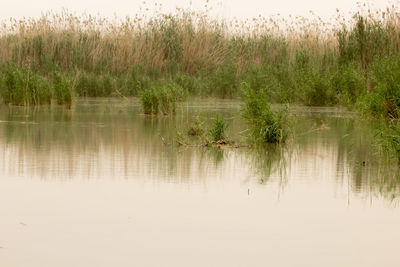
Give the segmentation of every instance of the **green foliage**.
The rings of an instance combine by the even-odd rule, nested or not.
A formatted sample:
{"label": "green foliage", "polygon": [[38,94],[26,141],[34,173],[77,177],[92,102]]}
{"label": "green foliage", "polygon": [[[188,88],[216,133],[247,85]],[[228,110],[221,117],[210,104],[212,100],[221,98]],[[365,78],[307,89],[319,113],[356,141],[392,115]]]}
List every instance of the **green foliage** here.
{"label": "green foliage", "polygon": [[[66,77],[75,73],[79,74],[74,84],[75,95],[83,97],[138,96],[154,87],[163,113],[173,113],[176,98],[169,87],[179,88],[184,94],[233,98],[240,94],[240,84],[245,81],[256,93],[263,92],[270,102],[285,103],[299,103],[314,106],[340,105],[350,106],[357,101],[361,107],[379,112],[389,112],[391,116],[397,116],[393,111],[397,104],[395,86],[388,83],[397,74],[389,68],[397,68],[395,59],[400,53],[400,48],[396,21],[389,18],[361,17],[358,12],[353,24],[337,30],[336,37],[323,32],[304,36],[293,31],[293,36],[268,32],[247,32],[250,28],[243,26],[244,34],[231,33],[224,23],[212,20],[206,16],[199,20],[193,14],[184,12],[175,14],[164,14],[150,19],[147,24],[137,21],[123,23],[119,26],[108,24],[107,20],[90,22],[93,31],[86,30],[78,17],[66,17],[77,25],[77,31],[58,25],[50,25],[26,21],[20,24],[29,34],[7,32],[0,39],[0,63],[11,60],[19,70],[15,74],[6,73],[10,66],[2,68],[2,93],[4,101],[31,104],[38,102],[37,97],[33,100],[21,90],[27,80],[31,80],[30,87],[36,87],[31,83],[44,83],[49,74],[55,72]],[[35,90],[46,99],[46,85]],[[112,26],[109,31],[102,32],[104,25]],[[65,98],[54,92],[56,100]],[[19,88],[10,90],[15,86]]]}
{"label": "green foliage", "polygon": [[73,80],[65,76],[62,73],[56,72],[53,75],[53,95],[55,99],[57,102],[57,104],[64,105],[69,108],[71,107],[73,98]]}
{"label": "green foliage", "polygon": [[106,73],[101,74],[81,72],[78,76],[76,87],[76,91],[78,95],[83,97],[110,96],[115,90],[116,85],[114,79],[110,74]]}
{"label": "green foliage", "polygon": [[165,115],[172,114],[174,114],[176,110],[176,103],[178,96],[177,97],[178,90],[176,86],[175,88],[175,84],[168,83],[164,86],[160,86],[158,89],[158,100],[159,98],[161,112]]}
{"label": "green foliage", "polygon": [[386,122],[381,122],[377,131],[376,129],[376,134],[375,139],[378,146],[383,154],[387,156],[389,160],[395,159],[400,166],[400,121],[397,119],[393,119]]}
{"label": "green foliage", "polygon": [[197,93],[197,82],[194,77],[184,73],[178,73],[174,75],[173,80],[176,84],[182,88],[182,92],[184,92],[187,94],[191,94],[193,95]]}
{"label": "green foliage", "polygon": [[152,115],[156,115],[158,112],[159,100],[158,98],[156,89],[152,88],[150,89],[148,89],[141,92],[140,97],[144,114]]}
{"label": "green foliage", "polygon": [[331,82],[336,94],[338,102],[343,104],[351,108],[358,100],[360,96],[366,92],[367,88],[367,83],[364,76],[358,71],[356,64],[352,63],[344,65],[340,65],[337,70],[333,75]]}
{"label": "green foliage", "polygon": [[211,140],[211,142],[217,142],[226,138],[225,132],[227,127],[226,121],[222,120],[218,115],[213,122],[212,126],[211,127],[208,131],[208,134]]}
{"label": "green foliage", "polygon": [[400,98],[400,59],[396,56],[376,60],[372,65],[372,71],[371,90],[367,92],[360,98],[359,105],[360,109],[377,117],[382,117],[386,119],[395,118],[395,119],[399,118]]}
{"label": "green foliage", "polygon": [[208,77],[208,83],[209,81],[208,90],[207,94],[218,96],[223,98],[232,97],[237,91],[238,82],[238,78],[236,72],[236,65],[232,63],[222,65],[211,73]]}
{"label": "green foliage", "polygon": [[369,20],[365,17],[359,15],[355,26],[348,32],[345,27],[338,33],[339,51],[339,63],[346,63],[355,61],[359,63],[363,69],[367,69],[376,56],[382,57],[389,53],[391,44],[391,27],[385,27],[378,21]]}
{"label": "green foliage", "polygon": [[142,67],[138,66],[134,66],[129,69],[127,73],[121,77],[120,81],[119,88],[121,88],[121,93],[126,96],[137,96],[141,92],[150,88],[152,83],[151,82],[151,78],[144,71]]}
{"label": "green foliage", "polygon": [[49,81],[45,78],[35,73],[28,67],[19,67],[13,63],[7,62],[1,77],[1,82],[0,91],[3,101],[10,104],[27,106],[32,105],[50,104],[51,100],[51,90]]}
{"label": "green foliage", "polygon": [[305,97],[304,101],[306,105],[315,106],[320,106],[331,105],[336,104],[335,94],[334,93],[331,85],[329,82],[329,77],[317,70],[313,69],[306,73],[307,76],[303,86]]}
{"label": "green foliage", "polygon": [[243,97],[244,103],[242,107],[242,116],[247,122],[250,132],[250,138],[256,142],[265,143],[284,143],[288,134],[288,110],[286,109],[276,112],[272,111],[265,95],[261,92],[257,92],[251,88],[247,83],[242,84]]}

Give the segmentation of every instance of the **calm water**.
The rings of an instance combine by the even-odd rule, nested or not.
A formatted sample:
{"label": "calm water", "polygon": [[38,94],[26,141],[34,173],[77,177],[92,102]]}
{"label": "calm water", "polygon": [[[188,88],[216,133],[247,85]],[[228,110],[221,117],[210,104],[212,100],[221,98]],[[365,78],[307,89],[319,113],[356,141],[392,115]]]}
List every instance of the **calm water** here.
{"label": "calm water", "polygon": [[336,109],[316,109],[294,108],[295,138],[283,147],[224,149],[187,148],[176,146],[174,142],[177,132],[183,132],[194,117],[213,118],[219,112],[229,123],[230,137],[241,141],[245,126],[239,117],[239,102],[209,100],[183,104],[175,117],[150,117],[141,115],[138,103],[134,100],[101,100],[79,101],[72,111],[46,107],[35,109],[0,107],[0,266],[10,267],[85,266],[305,266],[400,266],[399,248],[400,232],[400,177],[391,166],[382,163],[372,151],[373,131],[366,124],[355,119],[352,113]]}

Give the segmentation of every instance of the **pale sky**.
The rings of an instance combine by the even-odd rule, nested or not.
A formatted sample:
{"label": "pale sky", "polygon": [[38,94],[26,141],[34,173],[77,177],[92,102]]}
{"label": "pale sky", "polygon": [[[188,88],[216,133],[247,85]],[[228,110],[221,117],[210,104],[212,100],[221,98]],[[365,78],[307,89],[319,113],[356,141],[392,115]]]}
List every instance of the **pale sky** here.
{"label": "pale sky", "polygon": [[[128,0],[0,0],[0,19],[30,17],[36,17],[40,16],[42,12],[51,11],[59,12],[62,8],[66,8],[70,11],[78,13],[85,12],[91,14],[99,14],[103,16],[115,16],[120,17],[131,16],[141,12],[140,7],[144,8],[148,7],[152,9],[155,3],[162,3],[164,12],[172,11],[177,7],[186,8],[190,6],[194,9],[201,9],[207,0],[172,0],[164,1],[150,0],[143,4],[144,1]],[[336,8],[345,13],[356,10],[358,0],[338,0],[334,1],[312,0],[304,0],[300,1],[286,0],[209,0],[209,4],[213,9],[213,15],[223,18],[228,18],[237,17],[242,19],[255,17],[259,15],[267,17],[270,15],[279,13],[283,16],[294,15],[298,15],[307,16],[311,10],[324,19],[328,19],[334,16]],[[366,1],[375,8],[386,8],[388,5],[400,1],[377,0],[375,1]]]}

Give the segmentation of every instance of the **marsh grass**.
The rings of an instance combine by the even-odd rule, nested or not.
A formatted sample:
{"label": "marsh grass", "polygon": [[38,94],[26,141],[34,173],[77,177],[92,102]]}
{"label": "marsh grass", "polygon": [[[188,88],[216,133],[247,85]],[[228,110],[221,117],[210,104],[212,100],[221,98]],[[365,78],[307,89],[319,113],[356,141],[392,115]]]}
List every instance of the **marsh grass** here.
{"label": "marsh grass", "polygon": [[54,99],[56,100],[57,104],[66,106],[67,108],[71,108],[73,99],[74,84],[74,80],[70,78],[65,76],[62,73],[56,72],[53,75],[53,91]]}
{"label": "marsh grass", "polygon": [[154,115],[158,114],[159,108],[159,101],[156,89],[152,88],[145,90],[140,94],[140,98],[144,114],[150,115]]}
{"label": "marsh grass", "polygon": [[185,99],[187,94],[183,88],[178,84],[172,81],[162,81],[154,86],[141,92],[140,97],[144,113],[147,114],[155,115],[159,113],[159,111],[164,115],[171,115],[175,114],[177,102],[179,102]]}
{"label": "marsh grass", "polygon": [[0,92],[3,100],[6,103],[14,105],[28,106],[33,105],[50,104],[52,96],[51,93],[51,86],[47,78],[41,76],[32,71],[28,66],[20,67],[11,62],[7,62],[2,73],[1,78]]}
{"label": "marsh grass", "polygon": [[210,139],[211,143],[215,143],[226,139],[226,134],[225,132],[227,128],[227,123],[221,118],[217,115],[218,116],[214,119],[212,124],[208,131],[208,136]]}
{"label": "marsh grass", "polygon": [[[400,50],[400,21],[397,16],[399,8],[395,5],[388,10],[374,12],[359,10],[350,21],[340,12],[335,22],[327,22],[318,17],[309,19],[298,17],[292,20],[275,17],[265,18],[259,17],[249,21],[223,21],[212,18],[207,9],[195,12],[179,9],[174,13],[156,13],[149,17],[145,13],[117,21],[89,15],[78,15],[64,11],[60,13],[46,13],[40,19],[6,20],[0,27],[0,63],[10,61],[20,67],[30,66],[36,74],[45,77],[57,70],[72,76],[79,74],[76,84],[76,94],[83,97],[119,95],[128,96],[139,96],[142,92],[163,82],[172,80],[192,95],[216,96],[225,98],[240,97],[240,85],[244,80],[255,90],[261,90],[274,102],[298,102],[310,105],[335,105],[352,101],[365,90],[365,86],[359,86],[361,77],[367,77],[371,66],[377,58],[398,54]],[[350,66],[346,70],[350,84],[333,78],[343,67]],[[357,91],[353,92],[351,83],[356,83]]]}
{"label": "marsh grass", "polygon": [[273,111],[270,106],[266,97],[263,93],[254,91],[248,84],[244,83],[242,86],[244,103],[242,107],[242,115],[249,127],[249,138],[256,143],[281,143],[285,142],[288,136],[289,130],[288,109],[286,108],[279,111]]}
{"label": "marsh grass", "polygon": [[[359,108],[363,113],[382,119],[389,128],[390,121],[399,117],[400,95],[400,33],[399,4],[394,4],[385,10],[372,10],[362,6],[349,18],[338,11],[335,21],[325,21],[319,17],[286,19],[274,16],[268,18],[260,17],[245,21],[235,19],[226,21],[214,19],[207,8],[203,11],[197,11],[177,9],[174,13],[156,12],[152,17],[142,14],[115,21],[96,16],[75,14],[65,11],[58,13],[47,13],[37,19],[27,18],[19,20],[11,18],[0,25],[0,65],[1,95],[4,102],[16,105],[38,105],[50,103],[53,97],[58,103],[69,105],[75,93],[79,97],[107,96],[140,96],[145,114],[173,114],[181,94],[233,98],[241,96],[241,85],[244,81],[251,89],[244,98],[246,103],[254,103],[257,108],[245,108],[245,115],[254,138],[263,142],[282,142],[286,139],[285,123],[288,113],[272,111],[268,103],[298,103],[314,106],[342,105]],[[71,77],[76,77],[71,90]],[[51,73],[57,73],[52,79]]]}

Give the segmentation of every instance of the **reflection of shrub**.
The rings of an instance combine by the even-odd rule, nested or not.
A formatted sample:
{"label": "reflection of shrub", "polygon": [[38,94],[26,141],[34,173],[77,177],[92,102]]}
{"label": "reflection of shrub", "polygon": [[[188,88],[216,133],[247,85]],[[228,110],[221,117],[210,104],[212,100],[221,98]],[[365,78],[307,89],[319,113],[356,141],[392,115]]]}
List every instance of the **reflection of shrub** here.
{"label": "reflection of shrub", "polygon": [[244,104],[242,108],[242,116],[246,119],[250,129],[250,137],[258,142],[275,143],[281,143],[286,140],[288,132],[287,127],[287,117],[288,113],[287,109],[277,112],[272,111],[270,105],[269,105],[265,96],[262,92],[257,92],[257,93],[246,84],[243,84],[243,90]]}

